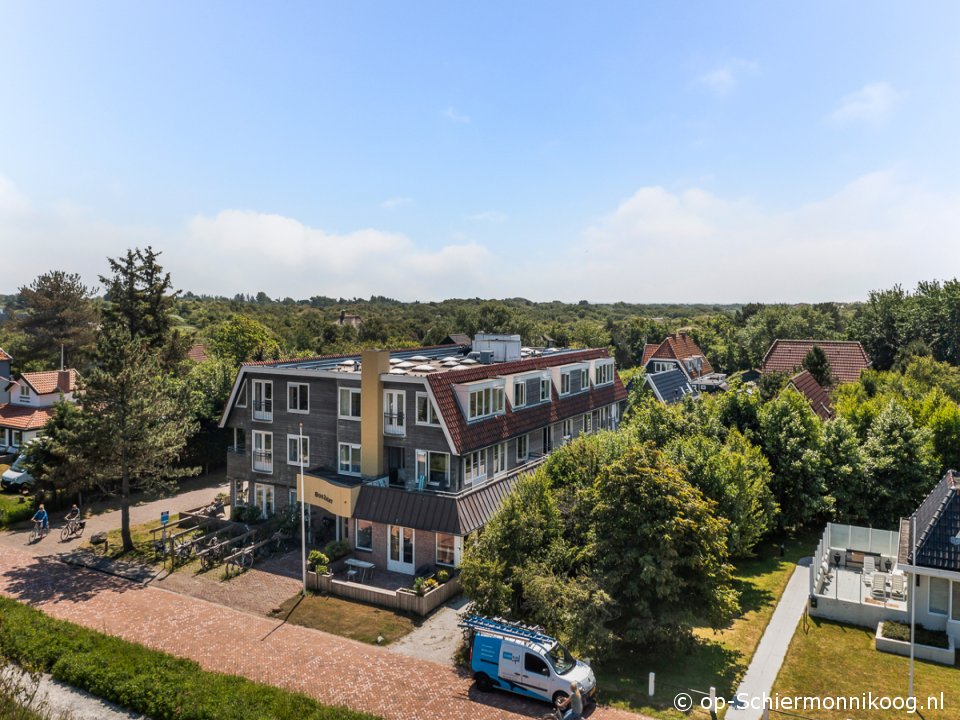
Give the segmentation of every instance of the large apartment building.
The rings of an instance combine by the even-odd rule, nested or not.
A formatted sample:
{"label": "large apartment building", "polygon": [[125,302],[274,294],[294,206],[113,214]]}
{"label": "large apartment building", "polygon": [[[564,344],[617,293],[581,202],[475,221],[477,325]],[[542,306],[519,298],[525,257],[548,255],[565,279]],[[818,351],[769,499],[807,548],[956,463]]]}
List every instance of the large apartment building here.
{"label": "large apartment building", "polygon": [[412,574],[423,565],[458,565],[464,537],[486,523],[512,487],[519,473],[534,466],[552,449],[581,433],[617,427],[627,396],[607,349],[539,351],[520,347],[520,337],[482,335],[472,343],[392,351],[366,351],[361,354],[244,364],[239,372],[220,425],[233,431],[227,467],[233,501],[256,505],[265,516],[297,502],[301,466],[311,525],[325,522],[359,554],[366,554],[380,569]]}

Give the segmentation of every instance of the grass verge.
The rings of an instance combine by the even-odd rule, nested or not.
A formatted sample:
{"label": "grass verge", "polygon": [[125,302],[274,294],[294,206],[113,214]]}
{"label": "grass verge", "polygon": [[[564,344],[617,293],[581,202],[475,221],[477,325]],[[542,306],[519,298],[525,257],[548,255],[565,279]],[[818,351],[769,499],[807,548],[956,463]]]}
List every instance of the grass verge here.
{"label": "grass verge", "polygon": [[275,617],[286,618],[288,622],[376,645],[378,636],[383,638],[382,645],[386,645],[410,633],[416,625],[410,617],[387,609],[330,596],[309,594],[301,600],[301,596],[297,595],[284,602]]}
{"label": "grass verge", "polygon": [[[678,692],[692,690],[706,692],[713,685],[722,696],[731,697],[745,672],[778,602],[799,560],[813,553],[817,539],[810,534],[784,541],[784,556],[780,555],[780,543],[766,542],[757,547],[755,558],[738,562],[734,571],[734,586],[740,594],[741,614],[728,626],[717,631],[705,626],[694,629],[695,643],[691,650],[649,654],[640,650],[628,651],[608,660],[596,670],[603,701],[630,710],[661,718],[677,719],[687,717],[673,708],[672,700]],[[649,672],[656,672],[657,693],[652,699],[647,695]],[[700,696],[691,693],[697,702]]]}
{"label": "grass verge", "polygon": [[0,493],[0,529],[18,522],[29,520],[34,513],[31,498],[12,493],[5,493]]}
{"label": "grass verge", "polygon": [[250,718],[269,720],[375,720],[373,716],[339,707],[325,706],[308,697],[234,676],[203,671],[198,664],[56,619],[7,598],[0,598],[0,654],[21,665],[33,666],[64,682],[156,720],[246,720]]}
{"label": "grass verge", "polygon": [[[907,698],[909,689],[909,659],[875,650],[875,630],[844,625],[811,617],[805,622],[800,621],[773,689],[773,694],[815,698],[861,698],[866,692],[878,696]],[[960,668],[915,661],[915,691],[919,710],[915,716],[942,720],[960,720]],[[794,711],[823,720],[842,720],[852,717],[869,720],[912,717],[903,710],[885,710],[876,708],[837,710],[822,707]],[[928,699],[939,699],[943,692],[942,707],[934,709],[929,706]]]}

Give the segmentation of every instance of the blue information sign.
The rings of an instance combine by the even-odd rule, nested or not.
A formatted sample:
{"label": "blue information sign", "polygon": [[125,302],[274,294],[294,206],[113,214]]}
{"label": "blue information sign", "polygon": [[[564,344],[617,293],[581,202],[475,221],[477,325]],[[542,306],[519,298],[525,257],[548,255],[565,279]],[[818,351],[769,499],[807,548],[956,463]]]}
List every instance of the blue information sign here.
{"label": "blue information sign", "polygon": [[162,511],[160,517],[161,524],[164,525],[168,524],[169,520],[169,512],[167,511]]}

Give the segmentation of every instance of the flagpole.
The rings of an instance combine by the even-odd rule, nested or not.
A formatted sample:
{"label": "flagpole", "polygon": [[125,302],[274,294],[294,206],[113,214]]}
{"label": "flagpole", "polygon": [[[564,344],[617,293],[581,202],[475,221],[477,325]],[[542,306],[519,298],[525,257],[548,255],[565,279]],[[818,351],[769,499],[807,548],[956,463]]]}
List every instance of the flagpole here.
{"label": "flagpole", "polygon": [[300,486],[301,524],[302,576],[303,586],[302,592],[305,597],[307,591],[307,562],[305,524],[305,494],[303,429],[303,423],[299,422],[299,446],[300,474],[299,482]]}
{"label": "flagpole", "polygon": [[[910,662],[909,685],[909,697],[914,698],[914,660],[915,638],[915,601],[916,583],[915,578],[916,576],[915,572],[911,573],[910,602],[911,613],[910,628]],[[912,566],[917,567],[916,549],[917,545],[916,530],[916,512],[911,519],[911,527],[910,550],[911,554],[910,561]]]}

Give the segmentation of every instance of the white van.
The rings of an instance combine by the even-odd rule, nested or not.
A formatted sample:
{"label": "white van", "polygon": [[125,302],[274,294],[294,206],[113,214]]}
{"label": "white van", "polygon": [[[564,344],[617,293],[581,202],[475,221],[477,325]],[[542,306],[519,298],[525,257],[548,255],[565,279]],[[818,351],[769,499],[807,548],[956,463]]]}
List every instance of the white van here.
{"label": "white van", "polygon": [[555,705],[569,696],[571,683],[576,681],[585,700],[593,697],[596,691],[596,683],[594,673],[586,662],[574,658],[561,643],[537,629],[499,619],[491,619],[473,615],[463,619],[458,625],[471,631],[470,664],[479,690],[502,689],[549,702]]}

